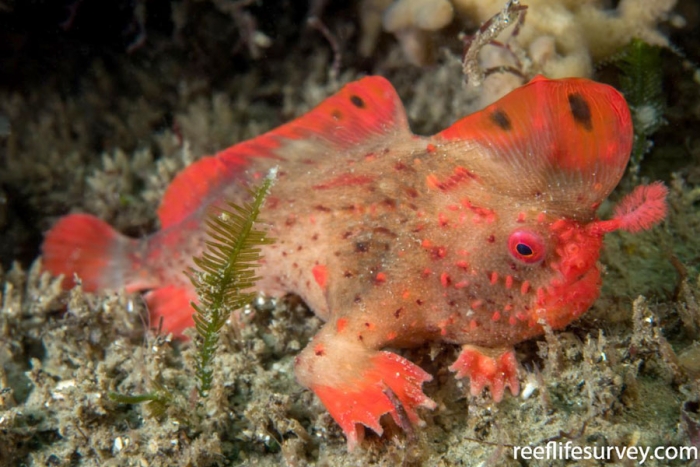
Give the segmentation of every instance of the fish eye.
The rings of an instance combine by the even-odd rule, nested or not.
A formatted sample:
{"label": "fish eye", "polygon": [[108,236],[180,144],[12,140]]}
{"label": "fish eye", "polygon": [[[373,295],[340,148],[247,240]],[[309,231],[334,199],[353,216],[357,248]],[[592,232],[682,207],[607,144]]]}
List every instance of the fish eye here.
{"label": "fish eye", "polygon": [[508,248],[510,253],[513,258],[528,265],[532,265],[541,262],[544,257],[545,250],[544,241],[540,235],[530,231],[524,230],[517,230],[510,235],[508,241]]}

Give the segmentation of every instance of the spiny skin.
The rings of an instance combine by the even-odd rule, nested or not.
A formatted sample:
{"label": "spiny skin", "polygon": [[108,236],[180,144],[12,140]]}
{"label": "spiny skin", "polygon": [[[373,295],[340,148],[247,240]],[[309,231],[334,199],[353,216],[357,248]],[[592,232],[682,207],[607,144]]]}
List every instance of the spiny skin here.
{"label": "spiny skin", "polygon": [[154,289],[152,305],[171,329],[180,330],[190,322],[191,309],[179,310],[173,302],[194,298],[191,286],[182,272],[201,251],[205,240],[202,219],[209,206],[225,200],[246,201],[245,185],[254,185],[272,166],[279,166],[278,179],[260,215],[276,243],[264,247],[258,289],[272,295],[297,293],[326,324],[295,362],[298,381],[315,392],[345,432],[350,450],[362,439],[364,425],[381,434],[380,416],[389,412],[400,427],[420,423],[417,407],[435,408],[420,387],[432,377],[407,360],[381,349],[415,346],[431,340],[464,345],[460,358],[450,367],[459,377],[470,376],[473,395],[487,385],[499,401],[506,386],[518,393],[517,366],[510,346],[543,333],[544,324],[558,330],[582,314],[599,295],[600,275],[597,262],[604,233],[630,225],[650,226],[663,218],[665,189],[653,186],[626,204],[624,220],[597,221],[594,212],[622,177],[632,142],[631,121],[623,99],[613,88],[578,79],[554,81],[539,78],[485,110],[465,118],[432,138],[411,135],[399,99],[387,81],[374,76],[351,84],[305,116],[266,135],[228,149],[185,170],[166,195],[160,213],[165,229],[143,240],[112,239],[105,259],[82,266],[79,254],[64,258],[75,242],[69,238],[70,216],[48,233],[44,249],[46,268],[57,274],[78,271],[92,288],[125,287],[131,290]]}

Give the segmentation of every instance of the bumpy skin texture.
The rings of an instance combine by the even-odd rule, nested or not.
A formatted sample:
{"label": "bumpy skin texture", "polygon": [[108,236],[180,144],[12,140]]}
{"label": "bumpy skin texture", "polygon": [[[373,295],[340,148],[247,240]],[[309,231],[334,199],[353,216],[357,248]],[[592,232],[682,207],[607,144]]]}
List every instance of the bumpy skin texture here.
{"label": "bumpy skin texture", "polygon": [[598,296],[601,276],[597,262],[604,234],[617,228],[646,229],[665,216],[664,186],[639,187],[612,221],[596,221],[595,211],[624,173],[632,141],[631,117],[623,98],[612,88],[581,79],[551,81],[539,77],[481,112],[464,118],[434,137],[417,137],[410,132],[402,105],[389,82],[377,76],[351,83],[306,115],[271,132],[198,161],[178,176],[167,193],[159,212],[163,230],[141,241],[124,238],[93,217],[78,215],[66,216],[47,235],[44,251],[46,269],[56,274],[78,274],[88,290],[123,287],[132,290],[152,289],[146,296],[155,314],[164,317],[166,327],[178,333],[192,322],[188,300],[195,298],[183,271],[203,245],[202,217],[210,205],[225,199],[245,201],[245,185],[254,185],[272,166],[279,166],[279,179],[266,202],[262,216],[276,242],[265,247],[259,289],[271,294],[297,293],[326,324],[295,362],[298,381],[315,392],[345,432],[350,450],[362,439],[364,425],[381,434],[380,416],[389,412],[399,426],[422,423],[416,409],[436,407],[420,388],[432,376],[384,347],[403,348],[434,340],[464,346],[452,369],[458,377],[470,377],[472,395],[489,386],[495,400],[500,400],[506,387],[518,393],[517,365],[511,346],[541,333],[545,324],[558,330],[582,314]]}

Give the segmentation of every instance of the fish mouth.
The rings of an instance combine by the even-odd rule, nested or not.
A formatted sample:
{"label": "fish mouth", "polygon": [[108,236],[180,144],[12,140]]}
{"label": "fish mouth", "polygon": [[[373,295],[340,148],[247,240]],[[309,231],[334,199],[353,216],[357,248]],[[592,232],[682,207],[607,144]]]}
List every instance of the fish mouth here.
{"label": "fish mouth", "polygon": [[587,311],[599,295],[601,282],[599,268],[595,265],[576,280],[565,284],[548,287],[543,296],[536,298],[535,312],[533,317],[538,325],[546,324],[553,329],[562,329]]}

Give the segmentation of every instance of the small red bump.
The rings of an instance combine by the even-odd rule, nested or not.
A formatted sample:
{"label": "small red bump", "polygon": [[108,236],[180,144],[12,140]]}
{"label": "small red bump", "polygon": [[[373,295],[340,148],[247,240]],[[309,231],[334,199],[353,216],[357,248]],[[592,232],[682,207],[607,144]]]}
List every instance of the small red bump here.
{"label": "small red bump", "polygon": [[513,305],[509,303],[504,306],[504,311],[507,312],[512,310],[513,309]]}
{"label": "small red bump", "polygon": [[316,356],[323,356],[325,353],[325,349],[323,345],[324,344],[317,344],[314,348],[314,352]]}
{"label": "small red bump", "polygon": [[525,222],[526,218],[526,214],[524,212],[520,212],[519,214],[518,212],[517,220],[515,220],[519,223],[521,223]]}
{"label": "small red bump", "polygon": [[553,223],[552,224],[550,228],[555,231],[560,230],[563,228],[567,227],[567,221],[563,220],[564,219],[559,219]]}
{"label": "small red bump", "polygon": [[421,246],[424,248],[429,248],[432,246],[432,242],[430,240],[426,239],[425,239],[421,242]]}
{"label": "small red bump", "polygon": [[382,283],[386,282],[386,274],[383,272],[377,273],[377,274],[374,282],[378,285],[382,284]]}
{"label": "small red bump", "polygon": [[521,312],[517,312],[515,316],[516,316],[517,319],[521,321],[525,321],[527,319],[527,315],[524,312],[520,311]]}
{"label": "small red bump", "polygon": [[336,322],[336,329],[338,333],[340,333],[344,331],[347,326],[348,322],[349,321],[345,318],[339,318]]}
{"label": "small red bump", "polygon": [[312,268],[312,273],[316,282],[321,288],[325,290],[327,285],[328,273],[327,269],[325,265],[317,265]]}
{"label": "small red bump", "polygon": [[470,307],[473,309],[476,309],[482,306],[484,302],[482,299],[478,299],[476,300],[475,300],[470,303]]}
{"label": "small red bump", "polygon": [[459,206],[454,204],[446,206],[447,209],[451,211],[455,211],[459,210]]}
{"label": "small red bump", "polygon": [[472,319],[469,324],[469,326],[471,330],[475,330],[478,326],[478,322],[477,324],[476,320]]}
{"label": "small red bump", "polygon": [[441,247],[436,247],[431,249],[431,253],[432,259],[441,259],[445,257],[447,253],[447,251],[445,247],[439,246]]}
{"label": "small red bump", "polygon": [[527,294],[530,288],[530,284],[529,281],[524,281],[521,285],[520,291],[522,295],[523,295]]}
{"label": "small red bump", "polygon": [[433,144],[428,144],[426,147],[426,151],[429,153],[434,153],[436,150],[436,146]]}
{"label": "small red bump", "polygon": [[455,266],[456,266],[462,269],[467,270],[468,268],[468,264],[466,261],[462,260],[455,262]]}
{"label": "small red bump", "polygon": [[510,325],[514,326],[517,322],[517,319],[513,316],[511,316],[508,321]]}
{"label": "small red bump", "polygon": [[511,289],[513,284],[513,278],[511,275],[507,275],[505,279],[505,285],[506,289]]}
{"label": "small red bump", "polygon": [[501,316],[500,312],[496,311],[495,311],[492,316],[491,319],[492,321],[496,322],[500,320]]}
{"label": "small red bump", "polygon": [[494,272],[491,273],[490,280],[490,284],[493,285],[497,283],[498,279],[498,273],[494,271]]}
{"label": "small red bump", "polygon": [[463,249],[459,249],[458,251],[457,249],[457,255],[462,256],[468,256],[468,251]]}
{"label": "small red bump", "polygon": [[437,176],[433,174],[429,174],[431,175],[426,176],[426,184],[428,188],[435,189],[439,189],[441,185],[441,184]]}
{"label": "small red bump", "polygon": [[446,227],[449,223],[449,222],[446,217],[441,211],[438,215],[438,222],[441,227]]}
{"label": "small red bump", "polygon": [[393,340],[397,337],[397,333],[393,331],[390,331],[386,336],[387,341],[389,341]]}
{"label": "small red bump", "polygon": [[402,298],[404,299],[408,299],[410,296],[410,291],[408,290],[404,290],[402,293]]}
{"label": "small red bump", "polygon": [[440,277],[441,285],[442,283],[443,287],[447,287],[450,285],[451,281],[450,275],[445,272],[443,272]]}
{"label": "small red bump", "polygon": [[427,268],[425,268],[422,273],[422,275],[424,278],[430,276],[432,273],[431,269]]}
{"label": "small red bump", "polygon": [[544,302],[545,298],[545,292],[543,288],[541,287],[539,287],[536,291],[536,293],[538,304],[542,304]]}
{"label": "small red bump", "polygon": [[541,212],[537,215],[536,220],[538,223],[542,223],[545,222],[546,218],[546,217],[545,213]]}
{"label": "small red bump", "polygon": [[457,289],[459,289],[467,287],[469,285],[469,281],[465,280],[463,281],[458,282],[453,286]]}

